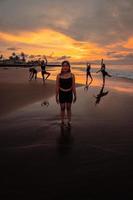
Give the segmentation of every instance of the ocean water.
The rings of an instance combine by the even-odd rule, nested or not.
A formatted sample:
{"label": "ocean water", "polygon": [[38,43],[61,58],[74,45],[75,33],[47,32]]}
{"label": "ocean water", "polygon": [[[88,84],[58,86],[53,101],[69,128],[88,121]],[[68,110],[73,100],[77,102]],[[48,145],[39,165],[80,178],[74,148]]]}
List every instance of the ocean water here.
{"label": "ocean water", "polygon": [[[133,80],[133,65],[106,65],[106,71],[111,74],[114,78],[122,78],[126,79]],[[82,65],[84,64],[80,65],[71,65],[72,71],[77,77],[79,83],[80,82],[82,81],[85,80],[86,72],[86,65]],[[51,75],[50,79],[54,80],[56,79],[56,75],[60,72],[60,67],[48,67],[47,70],[50,71],[51,71]],[[101,73],[96,73],[100,68],[100,64],[99,66],[97,65],[93,65],[92,63],[91,68],[91,72],[93,77],[97,77],[98,78],[100,74]]]}
{"label": "ocean water", "polygon": [[[110,74],[116,78],[121,78],[132,79],[133,81],[133,65],[111,65],[107,66],[106,64],[106,69]],[[85,74],[86,70],[86,66],[84,65],[75,65],[71,67],[74,68],[72,69],[82,72],[84,72]],[[100,66],[96,65],[91,65],[91,72],[94,74],[99,70]]]}
{"label": "ocean water", "polygon": [[128,65],[126,66],[122,65],[124,66],[116,65],[112,66],[114,65],[110,66],[109,71],[110,69],[110,71],[113,75],[114,76],[118,78],[120,77],[121,78],[132,79],[133,81],[133,65]]}

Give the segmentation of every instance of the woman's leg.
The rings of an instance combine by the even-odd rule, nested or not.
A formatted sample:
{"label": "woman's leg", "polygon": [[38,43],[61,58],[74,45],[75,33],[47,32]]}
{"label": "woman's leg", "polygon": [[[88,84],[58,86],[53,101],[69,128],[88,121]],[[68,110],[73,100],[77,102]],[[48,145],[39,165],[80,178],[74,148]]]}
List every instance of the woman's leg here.
{"label": "woman's leg", "polygon": [[91,83],[93,80],[92,75],[90,73]]}
{"label": "woman's leg", "polygon": [[88,83],[88,75],[86,75],[86,86]]}
{"label": "woman's leg", "polygon": [[30,82],[32,80],[34,76],[33,72],[32,71],[30,78]]}
{"label": "woman's leg", "polygon": [[42,72],[43,84],[45,82],[44,73]]}
{"label": "woman's leg", "polygon": [[35,81],[37,78],[37,73],[35,73]]}
{"label": "woman's leg", "polygon": [[60,105],[61,109],[61,123],[64,123],[65,113],[65,103],[61,103]]}
{"label": "woman's leg", "polygon": [[68,123],[72,122],[71,121],[71,103],[66,103],[67,111],[67,115]]}
{"label": "woman's leg", "polygon": [[92,74],[89,75],[91,79],[89,85],[92,83],[93,79],[91,75]]}
{"label": "woman's leg", "polygon": [[112,77],[109,73],[105,74],[109,77]]}
{"label": "woman's leg", "polygon": [[50,73],[49,72],[46,72],[44,73],[48,75],[46,77],[45,80],[50,76]]}
{"label": "woman's leg", "polygon": [[103,75],[103,85],[105,85],[105,75]]}

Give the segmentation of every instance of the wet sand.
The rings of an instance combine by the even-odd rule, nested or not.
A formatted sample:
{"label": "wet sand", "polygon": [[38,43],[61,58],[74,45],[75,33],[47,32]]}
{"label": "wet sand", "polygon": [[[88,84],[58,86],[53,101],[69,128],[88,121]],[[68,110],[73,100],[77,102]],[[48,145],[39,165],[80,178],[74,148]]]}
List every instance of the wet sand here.
{"label": "wet sand", "polygon": [[0,95],[1,93],[0,103],[1,107],[0,116],[1,117],[20,108],[40,100],[45,98],[46,99],[53,95],[55,92],[55,82],[53,81],[47,80],[44,85],[41,78],[40,80],[39,78],[35,81],[36,80],[29,81],[28,78],[29,74],[27,68],[19,68],[21,69],[15,68],[5,68],[5,71],[4,69],[0,69]]}
{"label": "wet sand", "polygon": [[39,83],[31,82],[33,83],[11,83],[13,84],[7,83],[1,83],[0,86],[0,90],[1,96],[0,101],[1,109],[0,113],[0,117],[18,109],[27,105],[33,103],[42,99],[46,98],[46,99],[51,96],[55,93],[55,83],[51,81],[52,82],[48,81],[44,87],[41,82]]}
{"label": "wet sand", "polygon": [[59,107],[55,102],[55,97],[46,98],[50,106],[40,106],[44,99],[30,105],[22,108],[17,111],[12,113],[5,117],[1,118],[0,123],[0,137],[1,175],[2,185],[0,195],[8,199],[12,197],[14,199],[32,199],[30,198],[54,200],[55,199],[67,200],[80,199],[84,200],[103,199],[109,200],[122,199],[128,199],[133,198],[133,193],[132,189],[133,181],[133,136],[132,132],[133,128],[132,118],[133,110],[133,97],[132,93],[125,93],[121,91],[117,91],[106,87],[102,91],[105,95],[96,101],[96,96],[100,93],[102,88],[100,87],[91,87],[84,91],[84,87],[77,88],[77,101],[72,108],[72,126],[70,129],[66,128],[61,128],[59,124]]}

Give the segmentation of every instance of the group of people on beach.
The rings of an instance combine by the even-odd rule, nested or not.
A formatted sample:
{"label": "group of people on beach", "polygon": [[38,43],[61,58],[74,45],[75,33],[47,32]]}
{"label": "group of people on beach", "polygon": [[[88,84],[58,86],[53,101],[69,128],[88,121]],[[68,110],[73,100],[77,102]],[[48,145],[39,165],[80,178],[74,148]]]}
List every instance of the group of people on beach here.
{"label": "group of people on beach", "polygon": [[[111,76],[106,70],[106,66],[103,62],[103,58],[101,61],[101,66],[100,70],[97,71],[96,73],[97,73],[101,72],[102,74],[103,82],[103,86],[105,83],[105,78],[106,76],[111,77]],[[90,71],[91,69],[91,64],[89,63],[87,63],[86,74],[86,86],[88,86],[92,83],[93,79]],[[88,85],[88,81],[88,76],[89,76],[91,80],[90,81]]]}
{"label": "group of people on beach", "polygon": [[[69,62],[67,61],[63,61],[62,63],[61,72],[57,75],[56,82],[56,101],[58,105],[60,102],[61,114],[61,125],[63,126],[66,124],[64,123],[65,117],[65,110],[67,113],[67,126],[70,127],[71,127],[71,106],[72,102],[75,103],[77,98],[76,92],[75,81],[75,77],[73,73],[71,73],[71,67]],[[97,71],[97,73],[100,72],[102,73],[103,81],[103,85],[101,93],[102,93],[103,96],[103,90],[105,82],[105,78],[106,76],[111,77],[111,75],[107,72],[105,68],[106,68],[105,64],[103,62],[103,58],[101,62],[101,66],[100,70]],[[88,76],[90,76],[91,80],[89,84],[89,85],[92,83],[93,79],[90,71],[91,69],[91,65],[87,63],[86,74],[86,85],[88,88]],[[99,99],[99,97],[97,101],[101,101]]]}
{"label": "group of people on beach", "polygon": [[[70,61],[63,61],[61,65],[61,70],[59,74],[57,75],[56,80],[56,100],[57,104],[60,104],[61,114],[61,126],[64,126],[65,124],[65,112],[67,112],[67,126],[70,127],[71,127],[71,108],[72,102],[75,103],[77,98],[76,92],[75,81],[75,76],[71,71],[71,66],[69,62]],[[106,76],[111,77],[111,76],[106,70],[106,66],[103,61],[103,59],[102,58],[101,64],[101,68],[95,73],[101,72],[102,74],[103,81],[103,85],[101,93],[98,95],[103,95],[103,90],[105,82],[105,78]],[[46,71],[47,59],[45,56],[45,60],[41,61],[41,70],[43,81],[44,82],[50,75],[50,73]],[[86,86],[84,87],[87,87],[92,83],[93,79],[91,73],[91,64],[87,63],[86,72]],[[34,72],[34,74],[32,70],[32,76],[30,73],[30,79],[31,81],[33,77],[35,74],[35,80],[37,77],[37,71],[34,70],[37,70],[33,68]],[[90,81],[88,85],[88,78],[89,76],[91,80]],[[45,73],[47,75],[46,78],[44,77]],[[99,101],[99,96],[98,97],[97,101]]]}
{"label": "group of people on beach", "polygon": [[[50,73],[46,71],[46,67],[48,62],[46,57],[45,55],[44,60],[40,61],[39,65],[41,66],[41,72],[43,80],[43,83],[45,83],[45,81],[50,75]],[[29,74],[30,72],[29,77],[29,81],[30,81],[34,78],[36,81],[37,77],[37,70],[34,65],[33,63],[33,66],[29,68]],[[45,76],[46,74],[46,78]]]}

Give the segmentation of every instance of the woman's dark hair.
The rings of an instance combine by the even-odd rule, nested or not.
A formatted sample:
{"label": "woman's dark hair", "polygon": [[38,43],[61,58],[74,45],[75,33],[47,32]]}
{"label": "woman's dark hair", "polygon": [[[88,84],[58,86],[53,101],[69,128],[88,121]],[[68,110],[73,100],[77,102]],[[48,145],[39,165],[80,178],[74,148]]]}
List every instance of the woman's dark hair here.
{"label": "woman's dark hair", "polygon": [[[71,66],[69,62],[69,61],[66,60],[62,62],[61,65],[63,67],[64,64],[67,64],[69,67],[68,72],[71,72],[71,68],[70,70]],[[61,67],[61,72],[62,74],[62,69]]]}

